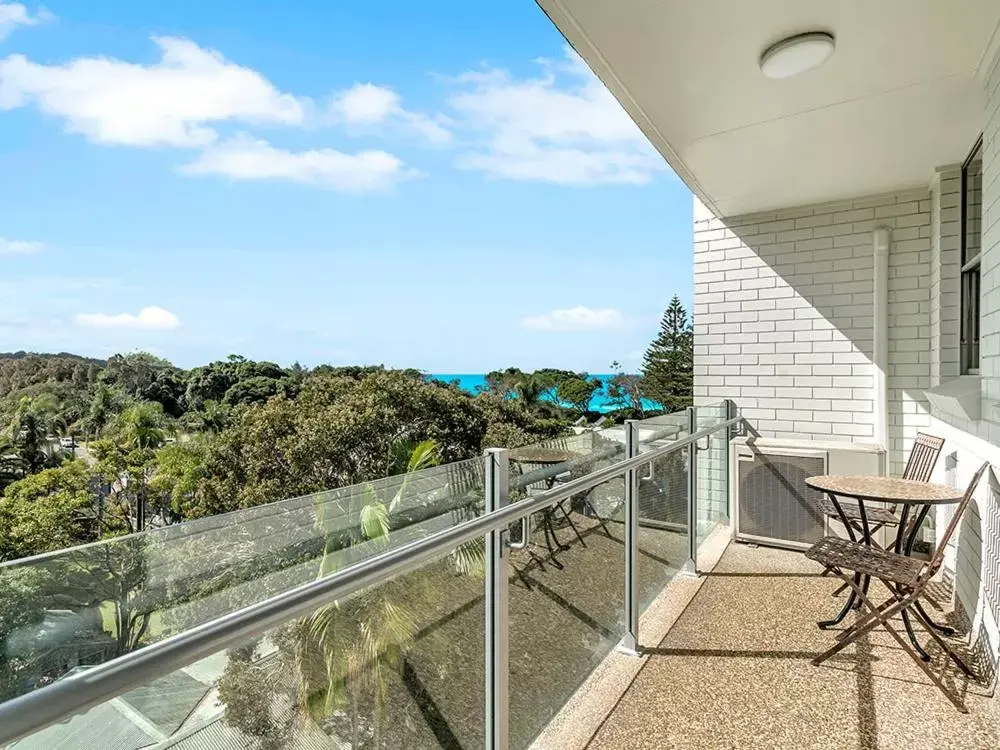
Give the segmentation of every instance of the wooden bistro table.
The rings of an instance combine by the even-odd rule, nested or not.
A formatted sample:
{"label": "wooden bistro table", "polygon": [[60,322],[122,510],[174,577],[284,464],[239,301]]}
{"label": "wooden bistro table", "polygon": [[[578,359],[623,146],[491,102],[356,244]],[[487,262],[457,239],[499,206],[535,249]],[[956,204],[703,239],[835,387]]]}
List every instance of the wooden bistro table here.
{"label": "wooden bistro table", "polygon": [[[806,478],[805,482],[808,487],[826,493],[838,513],[851,541],[859,541],[841,505],[840,499],[848,498],[857,501],[862,530],[862,543],[871,546],[872,542],[865,502],[871,501],[901,506],[897,536],[892,551],[898,554],[910,555],[920,527],[933,506],[959,503],[963,496],[963,490],[941,485],[892,477],[837,475],[823,475]],[[847,601],[835,618],[818,623],[821,628],[827,628],[840,623],[858,600],[856,592],[852,589]],[[917,641],[908,613],[904,609],[902,616],[910,640],[925,662],[931,658]],[[918,600],[915,605],[929,624],[949,635],[953,634],[952,629],[937,624],[929,618]],[[871,577],[857,573],[854,580],[867,592]],[[910,532],[906,535],[907,521],[912,508],[916,513]]]}

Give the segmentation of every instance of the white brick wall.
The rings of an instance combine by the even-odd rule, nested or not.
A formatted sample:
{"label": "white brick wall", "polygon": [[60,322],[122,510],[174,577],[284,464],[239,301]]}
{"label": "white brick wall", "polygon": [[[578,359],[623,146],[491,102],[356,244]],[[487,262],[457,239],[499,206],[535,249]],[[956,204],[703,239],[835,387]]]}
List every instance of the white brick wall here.
{"label": "white brick wall", "polygon": [[[996,477],[988,472],[979,485],[975,501],[959,528],[958,539],[951,547],[946,558],[946,575],[954,579],[956,599],[972,623],[974,642],[987,648],[995,662],[1000,654],[1000,538],[1000,506],[997,502]],[[933,481],[957,487],[965,487],[974,471],[985,461],[990,461],[993,467],[1000,467],[1000,447],[978,438],[941,420],[932,419],[931,432],[946,439],[944,452],[936,468]],[[939,508],[935,522],[938,535],[942,533],[950,517],[951,509]]]}
{"label": "white brick wall", "polygon": [[[957,600],[973,621],[977,645],[985,645],[995,661],[1000,657],[1000,385],[1000,53],[986,75],[983,127],[981,331],[982,419],[969,422],[944,413],[931,417],[922,391],[959,374],[961,170],[955,166],[938,168],[927,190],[863,198],[747,216],[717,218],[695,201],[694,250],[695,400],[700,405],[731,397],[762,435],[803,439],[872,441],[873,437],[873,228],[884,225],[892,229],[889,262],[889,328],[888,417],[890,472],[899,473],[915,431],[926,428],[947,440],[934,480],[961,486],[984,459],[992,463],[947,560],[948,574],[954,577]],[[935,525],[939,534],[947,522],[947,510],[939,510]]]}
{"label": "white brick wall", "polygon": [[1000,110],[1000,54],[993,61],[986,83],[987,102],[983,132],[982,243],[981,280],[981,333],[980,342],[981,372],[983,376],[983,416],[993,419],[1000,417],[994,410],[994,404],[1000,400]]}
{"label": "white brick wall", "polygon": [[938,169],[931,184],[931,265],[930,274],[931,386],[959,376],[960,244],[961,210],[961,170],[958,165]]}
{"label": "white brick wall", "polygon": [[928,420],[923,390],[930,386],[931,199],[929,191],[923,190],[738,217],[716,218],[696,202],[694,248],[695,395],[697,404],[732,398],[763,435],[804,439],[873,441],[873,228],[885,225],[893,230],[889,262],[889,326],[888,419],[892,465],[900,464],[904,447]]}

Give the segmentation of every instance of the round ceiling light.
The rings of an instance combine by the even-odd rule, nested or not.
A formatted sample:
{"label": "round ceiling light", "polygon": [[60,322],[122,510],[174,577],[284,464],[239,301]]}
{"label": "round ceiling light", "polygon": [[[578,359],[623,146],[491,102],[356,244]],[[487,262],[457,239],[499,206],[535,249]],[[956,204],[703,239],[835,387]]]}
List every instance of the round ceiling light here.
{"label": "round ceiling light", "polygon": [[761,70],[766,77],[777,79],[787,78],[807,71],[817,67],[831,56],[835,48],[834,37],[827,32],[808,32],[786,38],[772,45],[763,52],[759,64]]}

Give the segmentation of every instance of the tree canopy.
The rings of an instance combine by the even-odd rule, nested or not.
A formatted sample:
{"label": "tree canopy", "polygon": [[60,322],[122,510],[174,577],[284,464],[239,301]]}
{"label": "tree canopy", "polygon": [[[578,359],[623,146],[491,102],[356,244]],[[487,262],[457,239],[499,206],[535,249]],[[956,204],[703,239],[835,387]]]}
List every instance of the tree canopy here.
{"label": "tree canopy", "polygon": [[675,411],[691,405],[693,393],[693,330],[686,311],[676,294],[663,314],[659,333],[644,355],[643,372],[646,394],[669,411]]}

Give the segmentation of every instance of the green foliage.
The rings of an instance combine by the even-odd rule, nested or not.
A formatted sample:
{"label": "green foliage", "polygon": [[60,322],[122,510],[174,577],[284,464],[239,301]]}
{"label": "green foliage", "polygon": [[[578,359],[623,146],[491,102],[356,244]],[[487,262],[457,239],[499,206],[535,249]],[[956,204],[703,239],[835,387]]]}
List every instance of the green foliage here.
{"label": "green foliage", "polygon": [[18,684],[25,677],[32,660],[30,650],[20,648],[17,644],[25,639],[15,637],[25,630],[41,623],[44,615],[44,599],[40,592],[46,578],[42,571],[31,568],[1,568],[0,573],[0,644],[4,644],[4,648],[0,648],[0,703],[23,693]]}
{"label": "green foliage", "polygon": [[206,401],[225,402],[228,406],[263,401],[279,393],[293,395],[304,376],[301,370],[293,374],[274,363],[263,361],[257,362],[238,355],[230,355],[226,360],[218,361],[192,369],[188,375],[185,402],[189,409],[200,410]]}
{"label": "green foliage", "polygon": [[686,311],[675,294],[663,315],[659,334],[644,355],[643,372],[646,394],[669,411],[676,411],[692,404],[693,386],[693,331]]}
{"label": "green foliage", "polygon": [[274,681],[264,670],[253,663],[255,648],[246,650],[229,650],[226,669],[218,684],[219,698],[225,707],[223,720],[227,724],[258,740],[260,750],[278,750],[287,746],[294,716],[291,712],[283,718],[276,715],[282,707],[281,694]]}
{"label": "green foliage", "polygon": [[520,407],[518,403],[491,391],[478,394],[474,400],[476,407],[486,421],[486,431],[483,438],[482,447],[503,447],[510,448],[519,447],[568,433],[568,422],[550,418],[541,418]]}
{"label": "green foliage", "polygon": [[45,470],[15,482],[7,487],[0,502],[0,560],[8,560],[64,548],[92,541],[98,538],[99,531],[90,484],[90,475],[83,461],[71,461],[59,467]]}
{"label": "green foliage", "polygon": [[228,406],[256,403],[265,401],[283,391],[285,383],[283,379],[281,380],[263,376],[254,376],[234,383],[226,392],[222,403]]}
{"label": "green foliage", "polygon": [[207,475],[205,461],[211,439],[207,436],[199,436],[191,440],[165,445],[156,452],[154,472],[149,480],[149,488],[153,493],[169,498],[170,511],[179,518],[188,518],[196,514],[195,508],[198,486]]}
{"label": "green foliage", "polygon": [[129,398],[141,401],[152,401],[160,404],[165,412],[175,417],[184,412],[181,403],[186,387],[185,374],[168,361],[146,352],[135,352],[127,354],[116,354],[110,358],[100,378],[106,385],[119,389]]}
{"label": "green foliage", "polygon": [[521,369],[511,367],[501,371],[493,371],[486,373],[485,378],[487,391],[491,393],[498,394],[504,397],[510,397],[515,395],[515,386],[527,376]]}
{"label": "green foliage", "polygon": [[361,379],[331,376],[311,376],[295,400],[282,395],[240,412],[214,443],[207,457],[208,477],[199,491],[200,514],[211,514],[388,476],[399,463],[393,452],[399,443],[417,443],[432,439],[438,447],[441,461],[455,461],[479,454],[487,423],[471,398],[457,389],[397,372],[375,372]]}
{"label": "green foliage", "polygon": [[85,368],[88,375],[91,370],[98,371],[106,365],[104,361],[65,353],[53,354],[40,354],[21,351],[13,353],[0,353],[0,397],[4,397],[11,393],[32,385],[60,382],[73,382],[77,367]]}
{"label": "green foliage", "polygon": [[561,402],[570,404],[574,411],[582,415],[588,411],[595,392],[601,388],[601,383],[598,379],[589,380],[576,377],[572,377],[561,381],[558,386],[556,393],[557,397]]}
{"label": "green foliage", "polygon": [[130,450],[154,450],[160,447],[165,443],[167,436],[167,428],[162,405],[157,402],[142,402],[129,407],[119,415],[113,427],[113,431],[117,440],[121,445]]}
{"label": "green foliage", "polygon": [[645,418],[645,411],[644,400],[646,396],[645,382],[643,376],[623,372],[620,364],[616,361],[611,363],[611,368],[614,374],[608,381],[606,387],[609,400],[621,417],[639,419]]}

